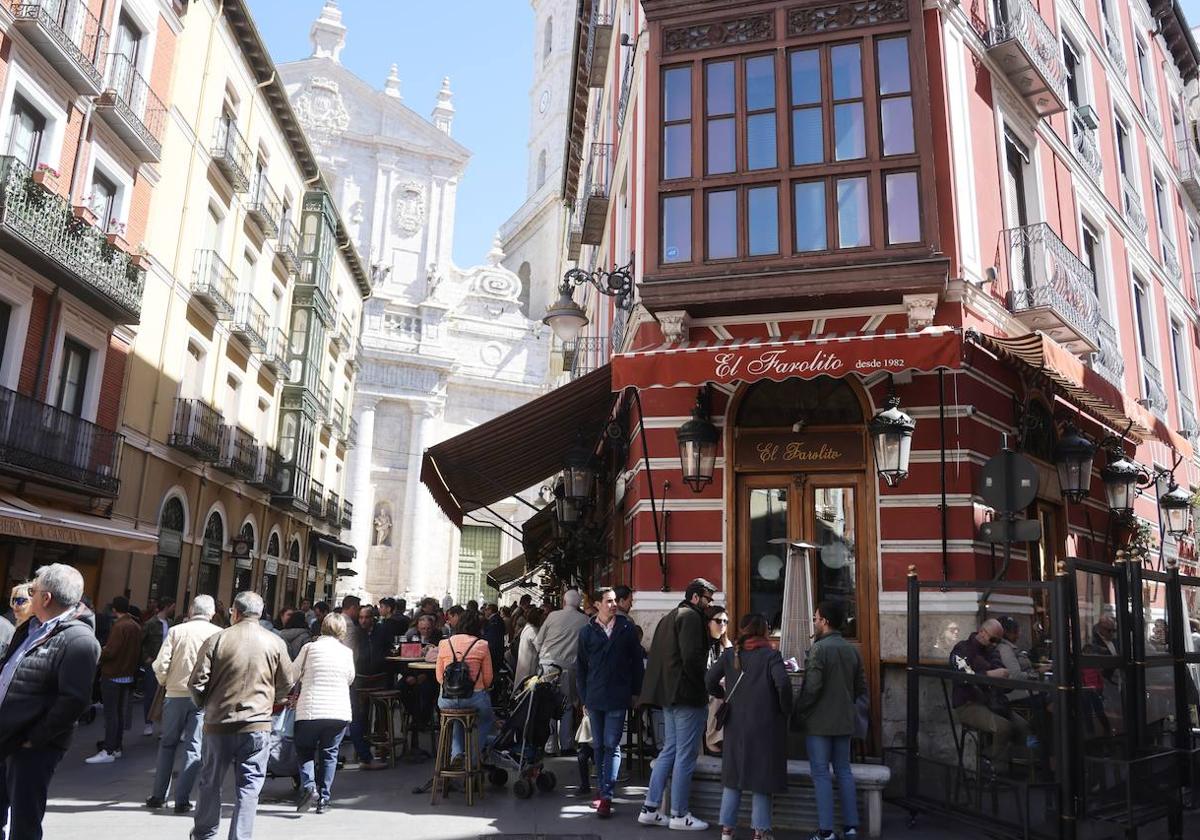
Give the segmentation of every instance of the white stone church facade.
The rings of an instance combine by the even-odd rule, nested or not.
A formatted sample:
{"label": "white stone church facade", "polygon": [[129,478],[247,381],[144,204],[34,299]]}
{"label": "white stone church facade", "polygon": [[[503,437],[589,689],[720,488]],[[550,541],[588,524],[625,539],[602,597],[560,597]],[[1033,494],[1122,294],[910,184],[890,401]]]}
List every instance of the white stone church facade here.
{"label": "white stone church facade", "polygon": [[[335,1],[328,0],[310,33],[314,53],[308,59],[279,65],[281,76],[359,249],[374,267],[374,291],[364,308],[358,378],[352,416],[357,424],[357,445],[348,468],[347,494],[354,506],[353,529],[342,537],[356,548],[355,577],[344,580],[342,591],[364,593],[373,599],[386,595],[479,597],[487,570],[520,552],[520,546],[493,527],[469,521],[461,532],[446,519],[418,479],[424,449],[510,410],[543,393],[550,378],[550,336],[539,320],[554,283],[549,275],[516,274],[497,239],[483,264],[461,270],[452,260],[456,193],[471,153],[452,137],[454,110],[449,80],[444,80],[428,120],[404,104],[395,67],[379,91],[340,64],[347,33]],[[519,524],[531,511],[511,501],[493,508],[504,519]]]}

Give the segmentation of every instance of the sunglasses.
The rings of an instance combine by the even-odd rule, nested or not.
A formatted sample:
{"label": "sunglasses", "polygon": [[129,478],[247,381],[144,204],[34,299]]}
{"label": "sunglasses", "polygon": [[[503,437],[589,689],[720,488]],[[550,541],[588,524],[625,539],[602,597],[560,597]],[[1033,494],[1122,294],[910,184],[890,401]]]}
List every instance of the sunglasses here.
{"label": "sunglasses", "polygon": [[10,604],[13,606],[23,606],[29,603],[30,598],[25,596],[15,596],[10,599]]}
{"label": "sunglasses", "polygon": [[711,622],[717,623],[722,625],[726,625],[729,623],[729,619],[726,618],[722,619],[718,618],[714,618],[709,620],[713,621]]}

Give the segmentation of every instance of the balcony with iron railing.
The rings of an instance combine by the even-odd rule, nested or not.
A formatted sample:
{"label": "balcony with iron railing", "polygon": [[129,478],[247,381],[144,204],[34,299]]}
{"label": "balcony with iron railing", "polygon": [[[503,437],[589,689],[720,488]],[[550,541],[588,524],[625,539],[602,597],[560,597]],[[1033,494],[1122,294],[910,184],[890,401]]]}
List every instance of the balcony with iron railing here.
{"label": "balcony with iron railing", "polygon": [[1031,329],[1042,331],[1076,354],[1088,354],[1099,349],[1100,304],[1094,289],[1094,274],[1059,237],[1046,222],[1005,230],[1002,234],[1010,281],[1008,305],[1013,314]]}
{"label": "balcony with iron railing", "polygon": [[276,376],[282,376],[286,373],[288,364],[287,359],[287,337],[281,329],[272,327],[268,330],[267,339],[262,355],[262,364],[272,370]]}
{"label": "balcony with iron railing", "polygon": [[1115,329],[1105,318],[1101,317],[1098,327],[1098,335],[1099,349],[1090,357],[1089,366],[1098,373],[1111,384],[1121,389],[1125,388],[1123,378],[1125,363],[1117,338]]}
{"label": "balcony with iron railing", "polygon": [[358,425],[356,420],[352,416],[348,420],[346,438],[346,444],[347,448],[354,448],[358,442],[357,436],[358,432]]}
{"label": "balcony with iron railing", "polygon": [[264,445],[259,447],[253,477],[249,478],[249,483],[258,488],[277,494],[283,490],[283,483],[281,474],[282,460],[278,451],[272,447]]}
{"label": "balcony with iron railing", "polygon": [[235,425],[223,425],[220,430],[219,453],[214,465],[218,469],[232,476],[249,482],[255,479],[260,459],[260,447],[251,433]]}
{"label": "balcony with iron railing", "polygon": [[1165,421],[1167,402],[1166,394],[1161,371],[1155,362],[1143,356],[1142,361],[1142,403],[1160,419]]}
{"label": "balcony with iron railing", "polygon": [[569,371],[571,379],[576,379],[596,370],[608,362],[611,356],[613,346],[609,336],[587,336],[579,338],[572,342],[564,342],[563,349],[564,368]]}
{"label": "balcony with iron railing", "polygon": [[1114,67],[1117,78],[1124,78],[1128,72],[1123,50],[1119,38],[1106,20],[1102,22],[1103,38],[1108,56]]}
{"label": "balcony with iron railing", "polygon": [[102,428],[77,416],[7,388],[0,388],[0,472],[23,482],[33,482],[90,495],[115,498],[120,490],[119,469],[124,439],[122,435]]}
{"label": "balcony with iron railing", "polygon": [[268,182],[265,174],[260,173],[252,187],[247,205],[247,215],[263,232],[268,237],[275,237],[279,232],[282,210],[282,205],[278,195]]}
{"label": "balcony with iron railing", "polygon": [[322,419],[326,425],[331,425],[331,389],[325,382],[319,381],[316,389],[317,409]]}
{"label": "balcony with iron railing", "polygon": [[568,228],[568,236],[567,259],[573,261],[578,260],[581,250],[583,231],[584,210],[586,203],[583,198],[577,198],[571,207]]}
{"label": "balcony with iron railing", "polygon": [[324,513],[325,521],[332,526],[336,527],[340,527],[341,509],[341,501],[338,493],[331,491],[327,495]]}
{"label": "balcony with iron railing", "polygon": [[601,2],[593,6],[588,33],[588,40],[586,57],[588,72],[588,86],[594,88],[604,87],[607,72],[613,32],[613,17],[611,11],[601,11]]}
{"label": "balcony with iron railing", "polygon": [[102,55],[101,50],[109,35],[85,0],[41,0],[37,2],[22,2],[9,0],[15,25],[77,93],[87,96],[97,96],[103,90]]}
{"label": "balcony with iron railing", "polygon": [[251,292],[237,293],[233,317],[230,326],[231,332],[242,339],[253,352],[263,352],[267,346],[269,317],[267,310],[256,299]]}
{"label": "balcony with iron railing", "polygon": [[190,454],[199,460],[209,462],[216,461],[220,453],[221,429],[224,424],[222,414],[201,399],[177,398],[175,402],[174,413],[168,445]]}
{"label": "balcony with iron railing", "polygon": [[309,481],[309,513],[315,518],[320,519],[324,517],[325,492],[323,484],[314,479]]}
{"label": "balcony with iron railing", "polygon": [[218,170],[222,172],[235,192],[245,192],[249,189],[252,161],[252,154],[249,146],[234,121],[223,116],[217,119],[212,146],[210,152],[212,159]]}
{"label": "balcony with iron railing", "polygon": [[1176,245],[1160,232],[1160,240],[1162,255],[1162,268],[1169,281],[1177,288],[1181,288],[1182,280],[1182,268],[1177,255]]}
{"label": "balcony with iron railing", "polygon": [[1194,402],[1190,395],[1181,390],[1178,393],[1179,428],[1178,431],[1182,434],[1191,432],[1195,432],[1198,428]]}
{"label": "balcony with iron railing", "polygon": [[117,323],[134,324],[139,322],[146,273],[133,257],[113,245],[102,230],[77,217],[69,201],[39,185],[29,170],[15,158],[0,155],[0,248],[15,255]]}
{"label": "balcony with iron railing", "polygon": [[1143,207],[1141,197],[1126,178],[1122,178],[1122,204],[1124,217],[1133,230],[1144,240],[1148,233],[1148,222]]}
{"label": "balcony with iron railing", "polygon": [[580,240],[582,244],[595,245],[600,244],[605,226],[611,193],[613,166],[612,152],[613,148],[612,143],[591,143],[584,186],[580,197],[584,203]]}
{"label": "balcony with iron railing", "polygon": [[1200,204],[1200,153],[1191,139],[1186,139],[1176,143],[1176,166],[1181,185],[1193,203]]}
{"label": "balcony with iron railing", "polygon": [[293,274],[299,271],[300,266],[299,251],[299,232],[289,219],[283,219],[280,225],[275,247],[275,254],[278,260],[282,263],[289,273]]}
{"label": "balcony with iron railing", "polygon": [[334,400],[332,404],[331,421],[333,428],[337,431],[339,435],[343,434],[346,424],[345,409],[343,403],[339,400]]}
{"label": "balcony with iron railing", "polygon": [[1000,65],[1008,78],[1038,115],[1046,116],[1064,111],[1068,104],[1065,68],[1058,40],[1030,0],[1009,0],[1003,6],[1003,18],[995,21],[984,37],[989,53]]}
{"label": "balcony with iron railing", "polygon": [[337,317],[337,329],[333,337],[333,342],[342,353],[346,352],[351,348],[352,342],[352,334],[351,321],[346,315],[342,314]]}
{"label": "balcony with iron railing", "polygon": [[352,528],[353,516],[353,505],[351,501],[347,499],[342,502],[339,526],[344,530],[348,530]]}
{"label": "balcony with iron railing", "polygon": [[216,251],[204,249],[196,251],[191,289],[192,296],[203,303],[221,320],[230,320],[234,315],[236,301],[237,278],[232,270],[219,256]]}
{"label": "balcony with iron railing", "polygon": [[1095,111],[1089,106],[1072,109],[1070,124],[1071,128],[1072,150],[1076,158],[1096,181],[1100,181],[1102,174],[1102,160],[1097,139],[1097,128]]}
{"label": "balcony with iron railing", "polygon": [[110,53],[107,57],[107,78],[105,89],[95,101],[97,110],[109,125],[123,140],[142,162],[158,162],[161,157],[161,145],[167,117],[167,109],[129,57],[119,53]]}

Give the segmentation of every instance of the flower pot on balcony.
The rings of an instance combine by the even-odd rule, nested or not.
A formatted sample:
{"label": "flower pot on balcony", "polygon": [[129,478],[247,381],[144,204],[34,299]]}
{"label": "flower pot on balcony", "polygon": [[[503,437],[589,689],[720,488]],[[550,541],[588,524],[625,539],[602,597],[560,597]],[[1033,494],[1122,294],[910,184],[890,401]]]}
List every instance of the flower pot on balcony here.
{"label": "flower pot on balcony", "polygon": [[139,252],[130,255],[130,263],[135,267],[142,270],[149,270],[150,266],[150,258],[148,254]]}
{"label": "flower pot on balcony", "polygon": [[37,169],[30,175],[33,181],[41,186],[49,192],[55,193],[58,191],[59,173],[51,169]]}
{"label": "flower pot on balcony", "polygon": [[75,219],[88,225],[94,227],[98,220],[98,216],[92,208],[86,205],[77,205],[72,208],[72,212]]}
{"label": "flower pot on balcony", "polygon": [[121,233],[113,232],[107,233],[107,240],[110,245],[123,252],[127,252],[131,249],[128,242]]}

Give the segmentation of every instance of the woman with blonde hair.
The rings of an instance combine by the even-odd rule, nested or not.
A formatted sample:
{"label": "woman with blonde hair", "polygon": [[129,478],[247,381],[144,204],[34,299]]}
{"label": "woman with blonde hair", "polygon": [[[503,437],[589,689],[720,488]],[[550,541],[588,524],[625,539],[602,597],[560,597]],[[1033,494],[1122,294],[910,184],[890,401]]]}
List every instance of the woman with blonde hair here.
{"label": "woman with blonde hair", "polygon": [[302,787],[297,804],[297,812],[307,812],[315,795],[317,814],[328,809],[332,782],[336,771],[339,747],[352,716],[350,689],[355,677],[354,654],[343,642],[348,632],[347,620],[341,613],[330,613],[322,620],[319,637],[302,647],[294,663],[295,674],[300,686],[299,696],[295,702],[296,717],[294,740],[299,763]]}

